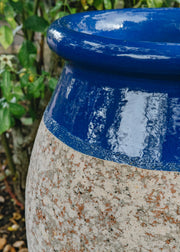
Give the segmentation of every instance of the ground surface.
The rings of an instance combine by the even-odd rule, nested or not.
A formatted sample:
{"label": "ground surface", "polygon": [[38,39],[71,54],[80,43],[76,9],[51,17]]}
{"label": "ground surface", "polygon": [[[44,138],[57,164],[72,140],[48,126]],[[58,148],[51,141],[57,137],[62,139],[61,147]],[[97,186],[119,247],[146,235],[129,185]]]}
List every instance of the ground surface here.
{"label": "ground surface", "polygon": [[4,172],[7,170],[7,162],[3,151],[0,147],[0,251],[5,252],[28,252],[27,248],[25,223],[24,210],[20,203],[21,202],[16,201],[16,195],[15,195],[13,190],[12,181],[10,177],[5,179],[3,179]]}

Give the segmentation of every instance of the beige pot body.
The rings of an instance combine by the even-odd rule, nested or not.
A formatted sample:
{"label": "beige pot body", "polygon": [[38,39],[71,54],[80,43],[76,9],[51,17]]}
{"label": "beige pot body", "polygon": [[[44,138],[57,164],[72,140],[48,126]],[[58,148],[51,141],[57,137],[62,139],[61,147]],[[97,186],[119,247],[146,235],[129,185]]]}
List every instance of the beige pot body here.
{"label": "beige pot body", "polygon": [[107,251],[109,252],[124,251],[130,252],[135,251],[143,252],[150,251],[156,252],[161,251],[180,251],[180,174],[176,172],[153,171],[138,168],[131,166],[103,160],[82,154],[64,144],[49,132],[42,121],[38,132],[33,151],[27,179],[26,200],[26,221],[28,244],[29,252],[60,252],[67,251],[71,252],[88,251],[102,252]]}

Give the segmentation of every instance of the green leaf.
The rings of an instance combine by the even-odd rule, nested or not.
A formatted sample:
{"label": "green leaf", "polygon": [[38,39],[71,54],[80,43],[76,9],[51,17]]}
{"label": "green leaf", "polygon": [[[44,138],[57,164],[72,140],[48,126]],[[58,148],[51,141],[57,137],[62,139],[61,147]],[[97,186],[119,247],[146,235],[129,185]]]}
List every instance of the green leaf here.
{"label": "green leaf", "polygon": [[25,108],[21,105],[17,103],[9,103],[10,112],[16,117],[19,118],[21,118],[26,112]]}
{"label": "green leaf", "polygon": [[70,14],[76,14],[77,13],[77,9],[75,8],[70,8]]}
{"label": "green leaf", "polygon": [[17,100],[21,100],[24,99],[24,96],[21,85],[20,86],[20,82],[18,82],[14,85],[13,86],[13,95]]}
{"label": "green leaf", "polygon": [[49,81],[49,87],[53,92],[57,84],[57,79],[52,77]]}
{"label": "green leaf", "polygon": [[20,62],[23,67],[27,68],[33,65],[34,62],[36,58],[36,55],[37,51],[35,45],[30,41],[24,41],[20,50],[18,56]]}
{"label": "green leaf", "polygon": [[10,5],[13,7],[14,11],[18,13],[22,13],[23,9],[23,5],[21,1],[17,1],[9,0]]}
{"label": "green leaf", "polygon": [[32,82],[29,86],[29,94],[31,95],[35,98],[39,98],[42,94],[43,90],[44,92],[44,86],[45,88],[44,83],[44,76],[40,76],[36,81]]}
{"label": "green leaf", "polygon": [[10,24],[13,29],[17,28],[16,27],[16,23],[14,19],[15,13],[12,6],[10,5],[6,5],[4,9],[4,13],[6,21]]}
{"label": "green leaf", "polygon": [[147,4],[149,8],[157,8],[162,7],[163,3],[163,0],[147,0]]}
{"label": "green leaf", "polygon": [[24,125],[32,125],[33,123],[33,119],[31,117],[25,118],[27,117],[22,117],[21,120]]}
{"label": "green leaf", "polygon": [[102,10],[103,8],[103,0],[94,0],[93,6],[98,10]]}
{"label": "green leaf", "polygon": [[54,17],[55,16],[57,12],[59,12],[63,4],[63,2],[61,1],[57,2],[56,4],[50,11],[51,16]]}
{"label": "green leaf", "polygon": [[21,87],[23,88],[27,86],[28,86],[29,82],[29,74],[23,74],[25,75],[21,76],[20,81]]}
{"label": "green leaf", "polygon": [[7,26],[1,26],[0,29],[0,42],[4,48],[5,49],[6,49],[12,44],[13,40],[13,33],[11,29]]}
{"label": "green leaf", "polygon": [[[34,6],[35,2],[32,0],[23,0],[23,2],[24,2],[24,6],[23,9],[27,12],[28,16],[26,17],[29,17],[34,15]],[[22,0],[19,0],[21,1],[22,1]]]}
{"label": "green leaf", "polygon": [[59,12],[56,16],[55,19],[61,18],[65,16],[69,15],[69,13],[64,11]]}
{"label": "green leaf", "polygon": [[11,83],[10,72],[6,70],[6,71],[3,72],[2,75],[1,89],[4,97],[8,100],[11,92]]}
{"label": "green leaf", "polygon": [[3,2],[5,1],[0,0],[0,13],[3,14],[4,10],[5,3]]}
{"label": "green leaf", "polygon": [[36,32],[45,32],[47,28],[49,25],[49,24],[44,18],[34,15],[29,17],[28,17],[25,22],[24,25],[25,28],[28,29],[29,29]]}
{"label": "green leaf", "polygon": [[10,113],[10,109],[7,107],[3,107],[5,108],[0,108],[0,133],[1,134],[6,131],[12,127],[14,122],[12,118]]}
{"label": "green leaf", "polygon": [[112,5],[111,0],[104,0],[104,3],[105,9],[112,9]]}
{"label": "green leaf", "polygon": [[14,30],[16,27],[16,22],[14,18],[10,16],[8,16],[7,15],[6,20],[10,25]]}
{"label": "green leaf", "polygon": [[89,5],[93,5],[94,0],[87,0],[87,4]]}

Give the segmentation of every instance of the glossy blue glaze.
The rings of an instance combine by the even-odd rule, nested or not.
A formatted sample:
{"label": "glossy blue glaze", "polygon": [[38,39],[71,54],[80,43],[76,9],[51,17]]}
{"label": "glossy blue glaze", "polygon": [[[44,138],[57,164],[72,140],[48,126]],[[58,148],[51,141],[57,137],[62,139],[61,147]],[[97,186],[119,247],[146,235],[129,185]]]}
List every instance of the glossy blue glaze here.
{"label": "glossy blue glaze", "polygon": [[142,168],[175,171],[180,171],[180,9],[124,9],[118,10],[93,12],[71,15],[56,21],[49,27],[47,39],[49,46],[58,54],[67,60],[58,84],[44,117],[46,126],[55,136],[74,149],[83,153],[107,160],[134,165]]}

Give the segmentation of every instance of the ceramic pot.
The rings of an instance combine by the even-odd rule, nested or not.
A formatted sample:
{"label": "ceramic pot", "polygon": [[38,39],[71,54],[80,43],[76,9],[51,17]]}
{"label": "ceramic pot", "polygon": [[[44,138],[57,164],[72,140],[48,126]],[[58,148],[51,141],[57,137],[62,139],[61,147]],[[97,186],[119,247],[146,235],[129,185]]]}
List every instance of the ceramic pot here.
{"label": "ceramic pot", "polygon": [[26,222],[29,252],[76,251],[180,251],[180,113],[180,9],[124,9],[108,11],[88,12],[67,16],[54,22],[50,27],[47,34],[47,40],[50,48],[67,61],[53,96],[46,110],[38,132],[33,151],[27,179],[26,200]]}

